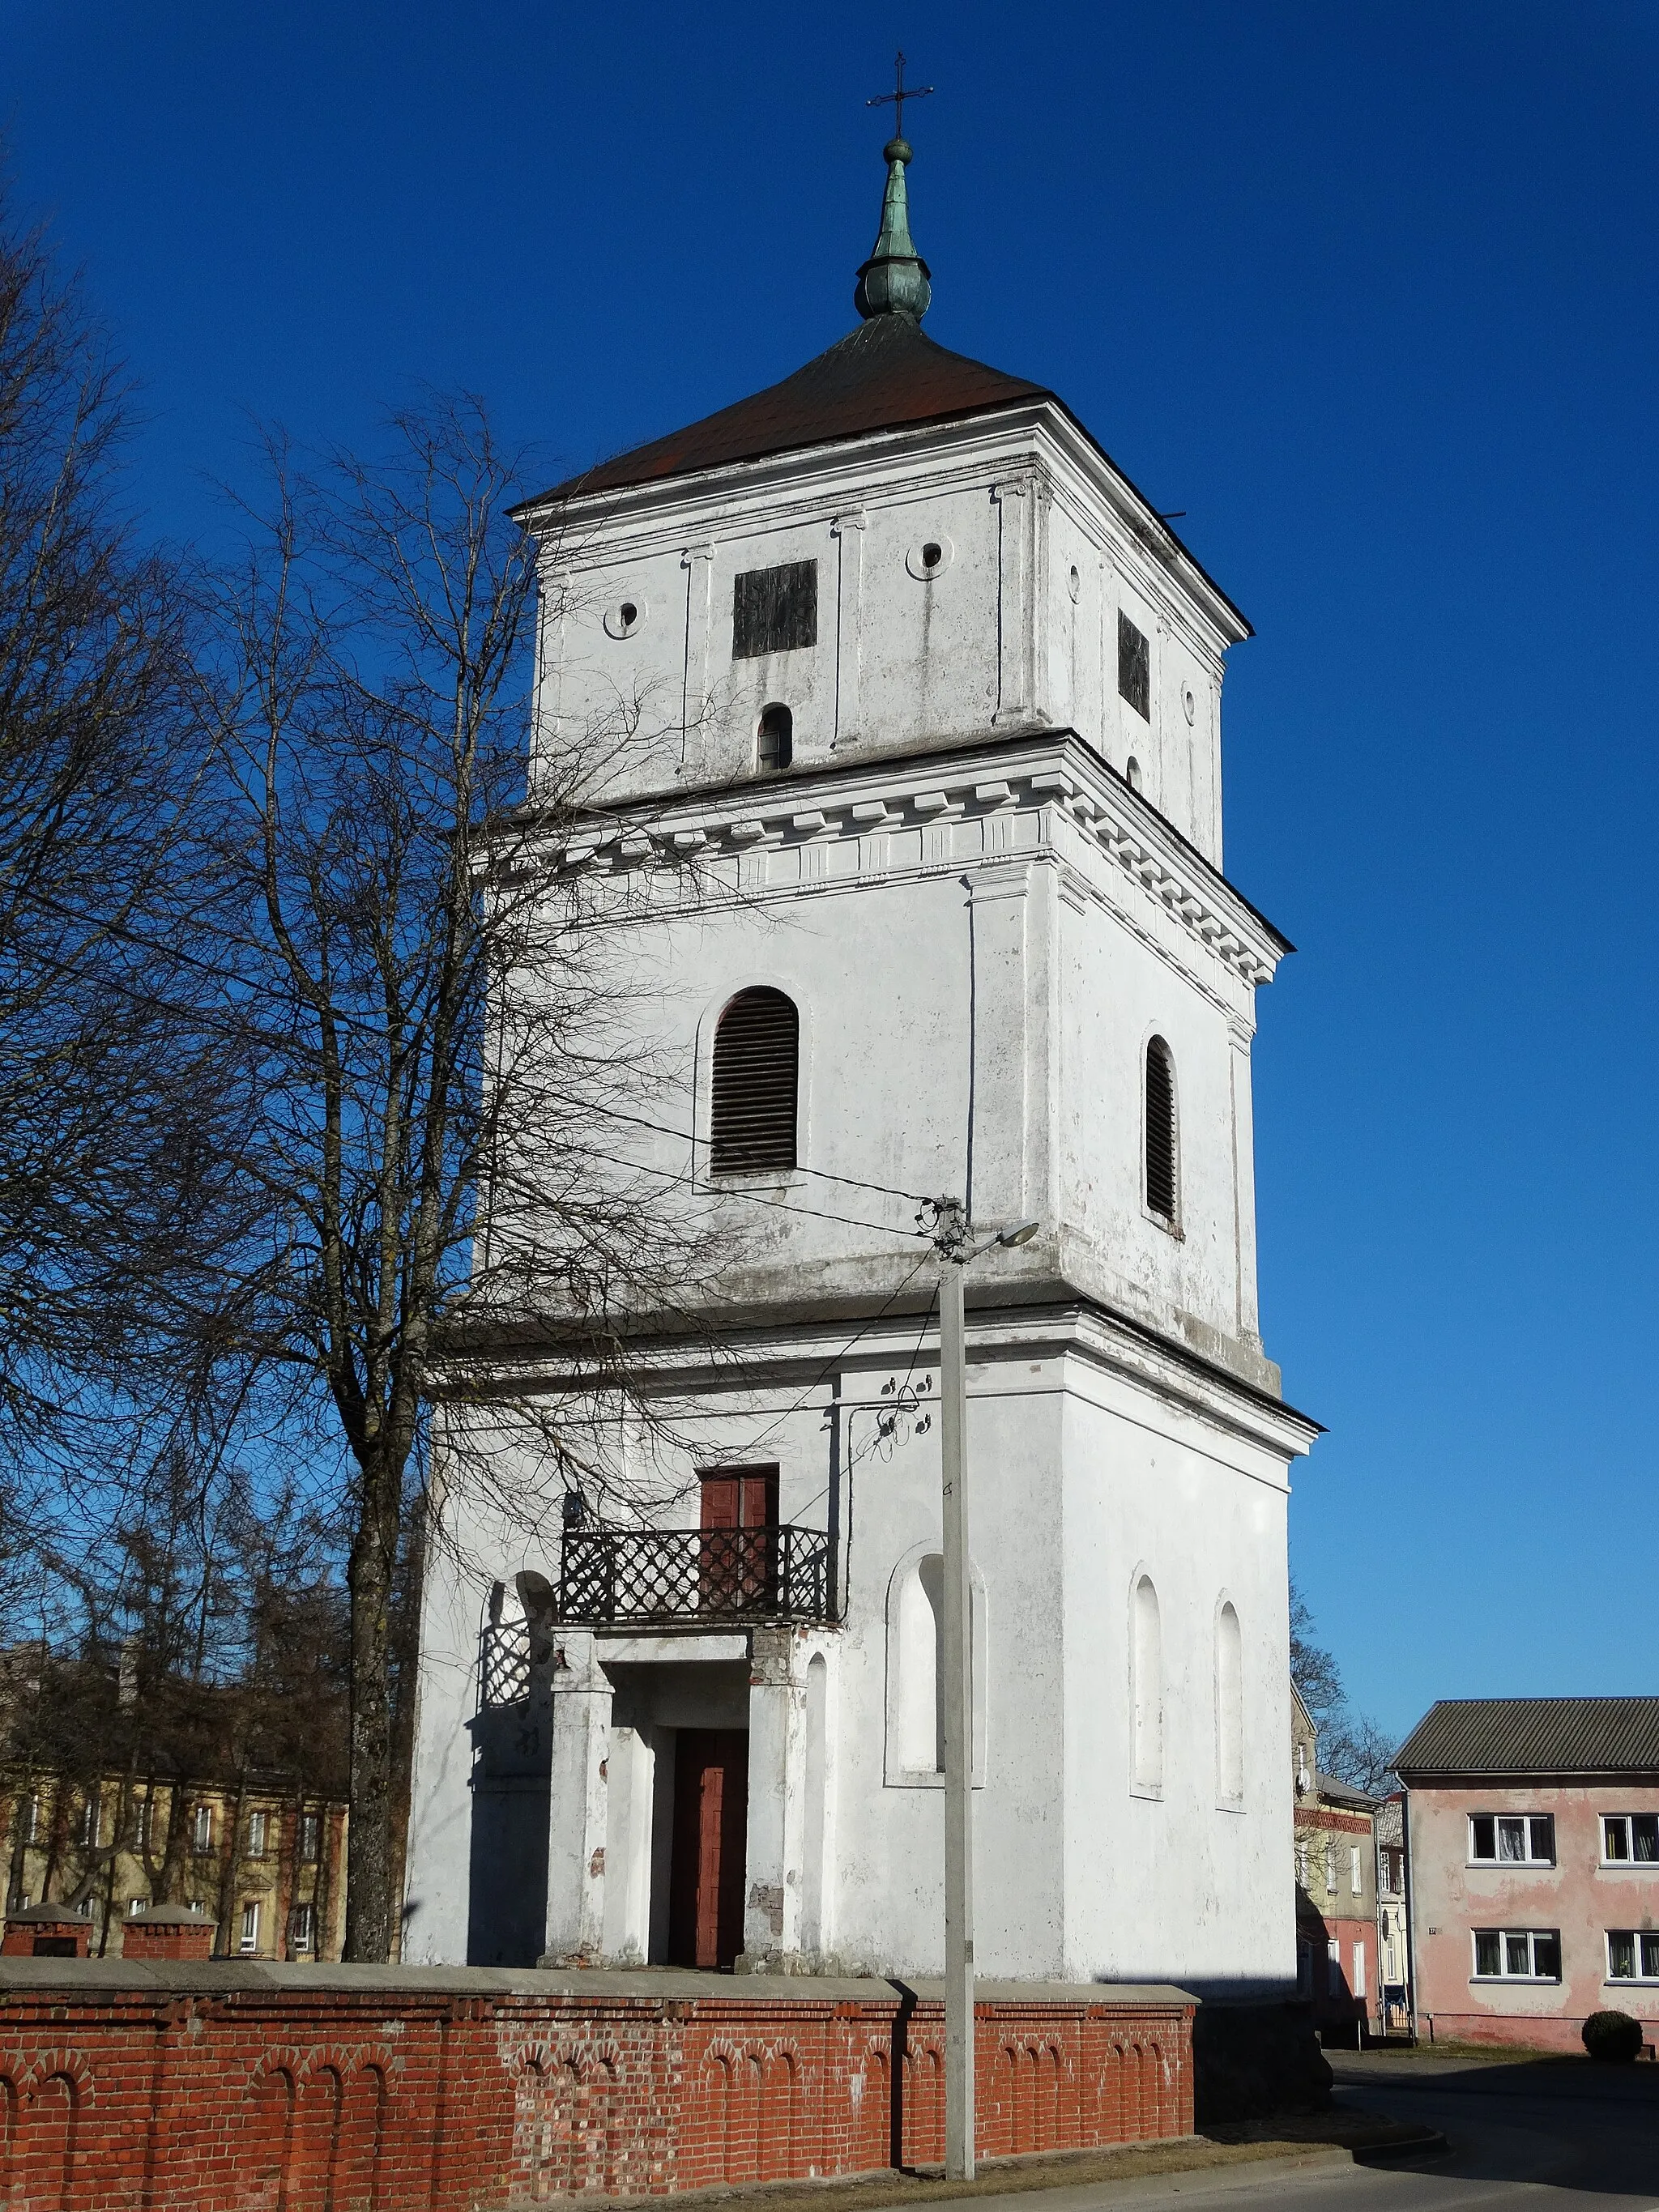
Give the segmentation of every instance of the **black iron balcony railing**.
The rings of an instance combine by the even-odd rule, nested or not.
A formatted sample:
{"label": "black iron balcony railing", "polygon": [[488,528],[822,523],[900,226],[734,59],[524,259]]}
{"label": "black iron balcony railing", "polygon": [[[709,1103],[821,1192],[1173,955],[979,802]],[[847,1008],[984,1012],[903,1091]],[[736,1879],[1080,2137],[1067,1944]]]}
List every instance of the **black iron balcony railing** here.
{"label": "black iron balcony railing", "polygon": [[791,1526],[718,1529],[570,1529],[564,1534],[557,1600],[558,1620],[568,1625],[658,1629],[684,1623],[702,1627],[778,1620],[829,1621],[833,1616],[832,1540],[825,1531]]}

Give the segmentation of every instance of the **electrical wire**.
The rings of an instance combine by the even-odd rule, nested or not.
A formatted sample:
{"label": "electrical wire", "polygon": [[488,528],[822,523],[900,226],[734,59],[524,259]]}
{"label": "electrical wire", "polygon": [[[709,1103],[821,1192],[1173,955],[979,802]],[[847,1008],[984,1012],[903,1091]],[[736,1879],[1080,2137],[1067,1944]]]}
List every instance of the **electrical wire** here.
{"label": "electrical wire", "polygon": [[[921,1194],[801,1165],[793,1172],[917,1204],[931,1203],[937,1194]],[[587,1109],[657,1133],[674,1137],[696,1147],[710,1148],[711,1139],[697,1138],[694,1133],[608,1107],[594,1105]]]}
{"label": "electrical wire", "polygon": [[[770,1440],[785,1422],[804,1409],[830,1374],[842,1366],[858,1343],[878,1324],[910,1285],[933,1255],[930,1252],[923,1255],[875,1313],[866,1318],[842,1347],[834,1352],[798,1400],[781,1413],[771,1427],[763,1431],[748,1449],[757,1449]],[[928,1312],[930,1316],[933,1302],[930,1300]]]}
{"label": "electrical wire", "polygon": [[[903,1380],[895,1395],[892,1404],[896,1408],[908,1388],[923,1342],[938,1306],[938,1287],[924,1312]],[[848,1459],[845,1472],[848,1480],[858,1465],[875,1450],[879,1432],[879,1429],[860,1453],[854,1451]],[[916,1409],[920,1410],[921,1401],[918,1399]]]}
{"label": "electrical wire", "polygon": [[[737,1197],[750,1203],[908,1240],[920,1237],[933,1242],[927,1232],[918,1227],[904,1229],[840,1215],[828,1211],[796,1205],[789,1201],[763,1197],[759,1194],[738,1188],[720,1188],[709,1194],[720,1198]],[[653,1167],[647,1163],[621,1158],[587,1146],[573,1145],[566,1148],[584,1157],[632,1171],[653,1176],[669,1184],[678,1184],[684,1180],[678,1171]]]}

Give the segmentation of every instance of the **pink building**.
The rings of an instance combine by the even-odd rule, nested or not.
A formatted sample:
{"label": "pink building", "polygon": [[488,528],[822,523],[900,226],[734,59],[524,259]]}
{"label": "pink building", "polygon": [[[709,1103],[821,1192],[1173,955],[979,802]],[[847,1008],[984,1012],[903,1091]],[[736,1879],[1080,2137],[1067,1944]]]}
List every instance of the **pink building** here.
{"label": "pink building", "polygon": [[1643,2021],[1650,2043],[1659,2033],[1659,1697],[1442,1700],[1401,1746],[1395,1766],[1407,1789],[1409,1912],[1419,2035],[1577,2049],[1585,2017],[1613,2008]]}

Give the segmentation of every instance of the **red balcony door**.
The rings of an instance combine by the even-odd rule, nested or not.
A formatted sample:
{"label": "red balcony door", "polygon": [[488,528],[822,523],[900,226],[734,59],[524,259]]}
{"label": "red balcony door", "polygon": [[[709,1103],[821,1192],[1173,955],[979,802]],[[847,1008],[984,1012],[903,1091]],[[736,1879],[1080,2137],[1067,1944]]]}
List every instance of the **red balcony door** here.
{"label": "red balcony door", "polygon": [[748,1735],[744,1729],[679,1729],[676,1735],[669,1912],[669,1963],[711,1970],[729,1968],[742,1948],[746,1844]]}
{"label": "red balcony door", "polygon": [[764,1534],[778,1527],[778,1468],[771,1466],[707,1470],[701,1474],[702,1601],[705,1608],[740,1610],[764,1601],[776,1579],[776,1543]]}

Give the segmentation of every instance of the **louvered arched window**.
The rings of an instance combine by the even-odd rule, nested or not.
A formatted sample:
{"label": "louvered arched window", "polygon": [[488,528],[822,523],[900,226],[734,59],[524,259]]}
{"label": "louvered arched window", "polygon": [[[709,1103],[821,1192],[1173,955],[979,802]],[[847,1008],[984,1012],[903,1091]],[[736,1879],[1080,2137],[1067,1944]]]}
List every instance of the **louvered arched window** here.
{"label": "louvered arched window", "polygon": [[793,1170],[797,1164],[798,1008],[785,994],[758,986],[739,993],[726,1007],[717,1024],[713,1055],[709,1168],[715,1176]]}
{"label": "louvered arched window", "polygon": [[1148,1211],[1172,1227],[1177,1218],[1177,1139],[1174,1071],[1169,1048],[1161,1037],[1153,1036],[1146,1045],[1145,1067],[1145,1192]]}

